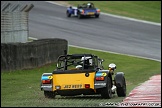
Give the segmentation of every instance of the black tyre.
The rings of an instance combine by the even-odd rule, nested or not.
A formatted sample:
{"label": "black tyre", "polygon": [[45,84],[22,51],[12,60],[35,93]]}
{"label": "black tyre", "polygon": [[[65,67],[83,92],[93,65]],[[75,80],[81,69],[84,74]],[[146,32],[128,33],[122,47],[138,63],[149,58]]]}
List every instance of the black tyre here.
{"label": "black tyre", "polygon": [[44,91],[44,96],[47,98],[55,98],[56,94],[54,92],[50,91]]}
{"label": "black tyre", "polygon": [[112,85],[110,78],[108,76],[107,86],[101,90],[101,96],[104,98],[110,99],[112,96],[111,83]]}
{"label": "black tyre", "polygon": [[125,97],[126,95],[126,85],[125,78],[123,78],[123,83],[122,87],[117,87],[116,91],[119,98],[120,97]]}
{"label": "black tyre", "polygon": [[78,13],[78,18],[81,19],[83,17],[79,14]]}
{"label": "black tyre", "polygon": [[96,18],[99,18],[99,15],[95,15]]}
{"label": "black tyre", "polygon": [[67,17],[71,17],[71,14],[67,11],[66,13]]}

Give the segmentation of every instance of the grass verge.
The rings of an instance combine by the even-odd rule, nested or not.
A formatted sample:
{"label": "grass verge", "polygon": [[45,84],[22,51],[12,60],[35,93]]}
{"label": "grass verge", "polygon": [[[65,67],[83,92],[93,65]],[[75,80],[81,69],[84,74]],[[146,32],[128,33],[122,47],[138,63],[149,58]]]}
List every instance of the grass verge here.
{"label": "grass verge", "polygon": [[[125,98],[123,97],[119,97],[115,94],[112,99],[103,99],[99,97],[101,96],[84,96],[68,97],[64,97],[56,96],[56,99],[50,99],[44,98],[43,91],[40,90],[40,82],[41,74],[45,72],[51,72],[55,69],[56,65],[55,63],[49,65],[33,69],[26,70],[22,70],[7,72],[2,72],[1,75],[1,106],[4,107],[57,107],[92,107],[98,107],[101,102],[107,103],[105,102],[120,102]],[[69,54],[78,53],[91,53],[95,55],[97,55],[106,61],[103,64],[105,68],[107,68],[109,63],[114,63],[118,66],[117,67],[116,73],[118,71],[123,71],[125,74],[127,86],[127,95],[128,95],[130,91],[141,83],[149,79],[152,75],[161,74],[161,63],[156,61],[149,60],[126,56],[124,55],[113,54],[104,52],[97,51],[78,48],[73,47],[69,47]]]}

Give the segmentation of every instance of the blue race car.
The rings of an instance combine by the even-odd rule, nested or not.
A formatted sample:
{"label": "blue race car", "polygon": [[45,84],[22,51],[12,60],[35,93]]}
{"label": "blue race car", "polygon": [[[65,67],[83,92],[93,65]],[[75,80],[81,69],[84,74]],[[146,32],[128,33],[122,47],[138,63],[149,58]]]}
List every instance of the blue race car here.
{"label": "blue race car", "polygon": [[86,3],[82,4],[80,6],[80,4],[76,7],[71,7],[73,6],[68,7],[66,13],[67,17],[71,17],[73,14],[73,16],[77,16],[79,19],[86,16],[91,16],[89,17],[93,16],[97,18],[99,17],[100,13],[100,9],[96,8],[95,7],[93,3]]}

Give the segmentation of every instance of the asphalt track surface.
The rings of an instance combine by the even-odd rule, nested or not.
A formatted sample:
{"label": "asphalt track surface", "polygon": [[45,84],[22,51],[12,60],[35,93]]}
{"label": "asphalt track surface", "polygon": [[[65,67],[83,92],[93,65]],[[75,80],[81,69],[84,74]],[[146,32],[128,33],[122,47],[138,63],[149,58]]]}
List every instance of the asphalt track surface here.
{"label": "asphalt track surface", "polygon": [[[67,7],[57,5],[42,1],[23,1],[15,2],[17,1],[12,1],[13,3],[28,4],[34,4],[34,8],[29,12],[29,36],[32,37],[39,39],[46,38],[62,38],[67,40],[69,45],[71,45],[89,48],[102,50],[107,51],[124,54],[134,55],[137,56],[144,57],[155,60],[161,62],[161,26],[134,21],[133,21],[117,18],[103,14],[100,15],[100,18],[87,18],[79,19],[76,17],[69,17],[71,18],[66,17],[66,11]],[[1,3],[3,2],[2,0]]]}

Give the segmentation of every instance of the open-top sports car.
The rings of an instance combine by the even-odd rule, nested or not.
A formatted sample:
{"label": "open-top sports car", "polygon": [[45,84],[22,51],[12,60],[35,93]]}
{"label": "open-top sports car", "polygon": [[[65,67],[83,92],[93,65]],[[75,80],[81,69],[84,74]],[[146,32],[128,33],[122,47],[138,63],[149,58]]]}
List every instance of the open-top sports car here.
{"label": "open-top sports car", "polygon": [[74,16],[78,16],[76,17],[81,18],[87,16],[96,16],[94,17],[98,18],[100,14],[100,9],[96,8],[95,7],[93,3],[86,3],[82,4],[80,6],[80,4],[76,7],[71,7],[73,6],[68,7],[66,13],[67,17],[71,17],[73,15]]}
{"label": "open-top sports car", "polygon": [[[114,74],[114,70],[116,69],[116,65],[112,62],[109,66],[108,69],[104,69],[103,64],[102,66],[103,59],[101,59],[97,56],[92,54],[74,54],[70,55],[62,55],[58,57],[57,68],[57,69],[50,73],[43,73],[41,77],[41,88],[44,92],[45,97],[52,98],[53,98],[57,95],[65,96],[86,95],[91,95],[100,94],[104,98],[111,98],[113,93],[114,95],[116,92],[118,96],[126,96],[126,83],[125,79],[124,74],[123,72],[116,72],[116,74]],[[114,77],[113,79],[113,75],[115,75]]]}

